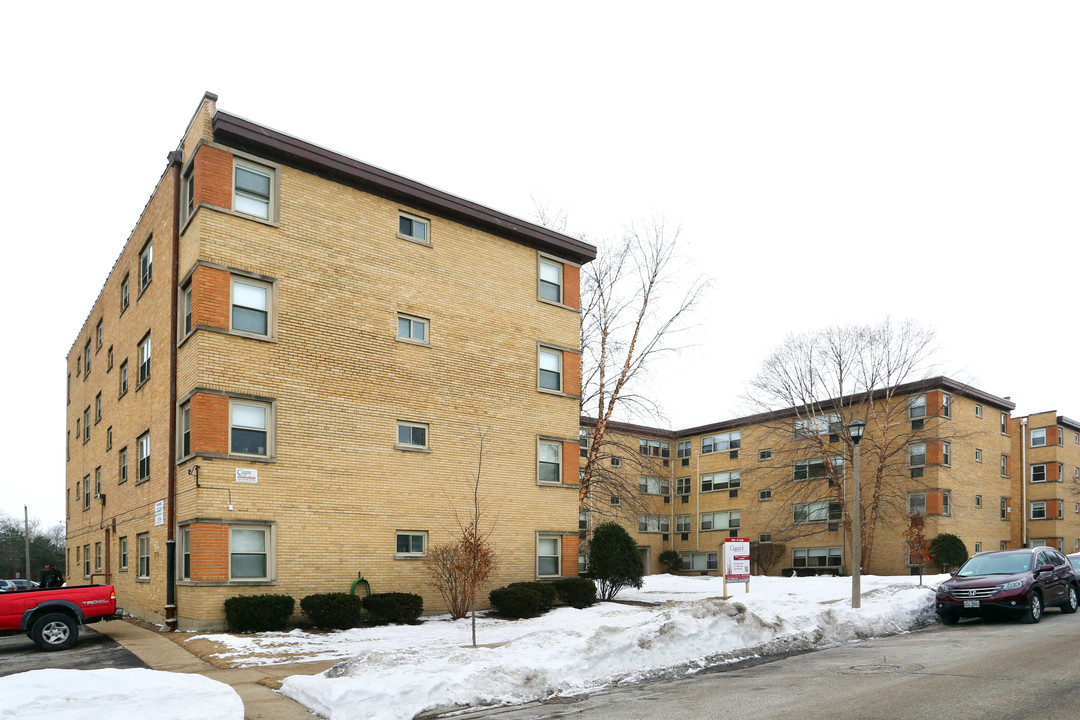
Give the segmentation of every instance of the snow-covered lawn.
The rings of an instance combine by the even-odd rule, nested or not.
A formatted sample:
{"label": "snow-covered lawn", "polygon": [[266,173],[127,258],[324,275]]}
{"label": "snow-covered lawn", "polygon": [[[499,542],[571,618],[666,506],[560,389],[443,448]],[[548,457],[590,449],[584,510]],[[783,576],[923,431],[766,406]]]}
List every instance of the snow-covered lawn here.
{"label": "snow-covered lawn", "polygon": [[91,717],[112,720],[189,720],[193,718],[213,718],[217,720],[244,720],[244,707],[241,699],[234,689],[228,685],[202,676],[141,669],[109,669],[87,670],[47,669],[25,672],[0,678],[0,720],[18,719],[83,720]]}
{"label": "snow-covered lawn", "polygon": [[921,588],[916,577],[863,576],[861,610],[850,609],[850,578],[797,578],[753,577],[748,595],[743,584],[729,584],[730,599],[724,600],[722,578],[648,575],[641,590],[624,590],[617,599],[645,604],[602,603],[588,609],[558,608],[538,618],[515,621],[478,618],[476,649],[470,647],[470,622],[436,615],[415,626],[392,626],[327,633],[302,632],[196,636],[227,648],[215,658],[240,666],[307,660],[343,659],[333,669],[316,676],[295,675],[286,678],[280,691],[332,720],[408,720],[425,709],[520,703],[651,678],[692,674],[708,666],[793,650],[821,647],[907,631],[933,619],[933,588],[948,576],[925,577]]}

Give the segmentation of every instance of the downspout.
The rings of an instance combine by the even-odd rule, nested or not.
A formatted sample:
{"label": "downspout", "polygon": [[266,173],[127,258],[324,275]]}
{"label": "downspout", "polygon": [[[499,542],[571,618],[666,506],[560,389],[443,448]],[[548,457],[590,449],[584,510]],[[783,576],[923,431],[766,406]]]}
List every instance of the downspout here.
{"label": "downspout", "polygon": [[1028,417],[1020,418],[1021,464],[1020,462],[1022,506],[1021,504],[1022,520],[1022,528],[1021,547],[1028,547],[1028,532],[1027,525],[1028,521],[1027,496],[1027,475],[1026,452],[1026,430]]}
{"label": "downspout", "polygon": [[170,353],[169,380],[169,418],[167,511],[166,526],[167,530],[166,551],[166,597],[165,614],[167,627],[174,632],[177,628],[176,585],[176,543],[175,534],[176,512],[176,451],[177,351],[180,207],[181,169],[183,154],[179,149],[169,153],[168,158],[172,180],[173,201],[172,214],[172,261],[170,285],[170,319],[169,342]]}

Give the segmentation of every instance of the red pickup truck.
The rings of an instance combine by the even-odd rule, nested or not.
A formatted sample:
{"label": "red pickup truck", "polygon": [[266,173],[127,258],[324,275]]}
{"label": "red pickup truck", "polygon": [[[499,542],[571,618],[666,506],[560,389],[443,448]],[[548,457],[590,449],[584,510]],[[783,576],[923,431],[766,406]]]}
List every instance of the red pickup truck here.
{"label": "red pickup truck", "polygon": [[49,651],[69,648],[77,642],[80,625],[108,619],[120,619],[123,610],[117,608],[114,588],[110,585],[88,585],[48,589],[23,590],[0,592],[0,634],[26,633],[41,649]]}

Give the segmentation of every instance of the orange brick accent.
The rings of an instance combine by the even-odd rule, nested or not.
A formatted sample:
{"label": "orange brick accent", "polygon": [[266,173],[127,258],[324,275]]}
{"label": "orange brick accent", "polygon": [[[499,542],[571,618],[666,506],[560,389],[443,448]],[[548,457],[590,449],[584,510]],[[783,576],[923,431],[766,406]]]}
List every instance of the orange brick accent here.
{"label": "orange brick accent", "polygon": [[201,203],[226,209],[231,209],[233,175],[233,157],[231,153],[204,145],[199,148],[193,162],[194,183],[193,196],[194,205],[197,206]]}
{"label": "orange brick accent", "polygon": [[579,484],[580,463],[574,461],[579,455],[580,444],[574,442],[564,441],[562,445],[562,484]]}
{"label": "orange brick accent", "polygon": [[228,330],[230,309],[230,287],[231,277],[229,273],[223,270],[199,265],[192,275],[192,327],[204,326]]}
{"label": "orange brick accent", "polygon": [[191,559],[190,572],[192,581],[227,581],[229,577],[229,527],[224,524],[197,523],[190,526],[190,549]]}
{"label": "orange brick accent", "polygon": [[225,396],[197,393],[191,399],[191,451],[197,452],[227,453],[229,440],[229,400]]}
{"label": "orange brick accent", "polygon": [[929,440],[926,442],[927,452],[927,456],[926,461],[928,465],[938,465],[943,464],[944,458],[942,440]]}
{"label": "orange brick accent", "polygon": [[573,265],[563,264],[563,303],[568,306],[575,308],[580,308],[580,268]]}
{"label": "orange brick accent", "polygon": [[560,572],[563,577],[577,577],[578,575],[579,536],[575,534],[571,535],[562,535],[561,552],[561,567]]}
{"label": "orange brick accent", "polygon": [[1048,538],[1046,541],[1047,545],[1056,549],[1061,550],[1062,541],[1058,538]]}
{"label": "orange brick accent", "polygon": [[934,390],[926,393],[926,412],[928,416],[937,416],[942,414],[943,410],[943,391]]}
{"label": "orange brick accent", "polygon": [[1062,507],[1062,500],[1046,500],[1046,515],[1047,519],[1057,519],[1063,516]]}
{"label": "orange brick accent", "polygon": [[563,351],[563,392],[570,395],[581,395],[581,355],[578,353]]}
{"label": "orange brick accent", "polygon": [[1057,445],[1061,443],[1059,428],[1056,426],[1046,427],[1046,441],[1047,445]]}
{"label": "orange brick accent", "polygon": [[942,514],[944,510],[943,501],[943,494],[941,490],[931,490],[926,492],[926,515]]}
{"label": "orange brick accent", "polygon": [[1046,477],[1047,481],[1054,482],[1061,480],[1061,468],[1059,464],[1055,462],[1046,463]]}

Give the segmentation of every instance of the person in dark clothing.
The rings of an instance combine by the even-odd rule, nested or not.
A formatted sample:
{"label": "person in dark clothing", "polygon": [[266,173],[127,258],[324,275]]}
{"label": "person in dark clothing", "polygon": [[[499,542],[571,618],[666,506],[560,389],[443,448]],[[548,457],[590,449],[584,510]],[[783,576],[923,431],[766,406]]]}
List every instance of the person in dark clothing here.
{"label": "person in dark clothing", "polygon": [[65,581],[61,573],[50,564],[46,563],[44,566],[44,571],[41,576],[40,584],[42,589],[58,588],[63,586]]}

